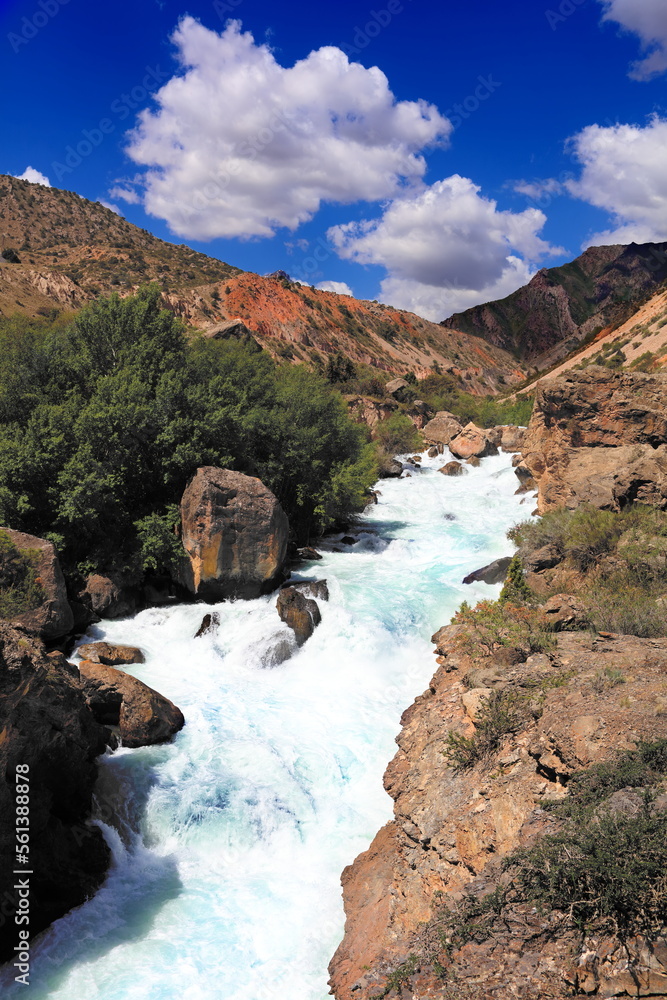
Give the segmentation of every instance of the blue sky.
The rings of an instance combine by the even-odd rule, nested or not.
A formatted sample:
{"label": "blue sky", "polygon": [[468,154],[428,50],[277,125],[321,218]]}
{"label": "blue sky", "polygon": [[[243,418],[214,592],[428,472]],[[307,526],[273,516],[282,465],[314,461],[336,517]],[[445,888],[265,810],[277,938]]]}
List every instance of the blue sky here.
{"label": "blue sky", "polygon": [[4,0],[0,15],[5,77],[0,171],[21,175],[29,166],[57,185],[116,206],[128,220],[161,236],[262,274],[281,267],[304,281],[343,283],[359,297],[378,298],[440,320],[453,311],[512,291],[537,269],[570,259],[591,243],[667,238],[667,0],[572,0],[433,2],[429,0],[278,4],[264,0],[117,0],[112,6],[66,0]]}

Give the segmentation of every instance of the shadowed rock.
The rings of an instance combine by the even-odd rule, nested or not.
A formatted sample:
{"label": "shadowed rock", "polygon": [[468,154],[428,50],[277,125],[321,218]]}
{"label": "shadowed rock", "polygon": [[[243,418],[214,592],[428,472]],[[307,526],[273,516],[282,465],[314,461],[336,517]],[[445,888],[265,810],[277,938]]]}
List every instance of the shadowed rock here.
{"label": "shadowed rock", "polygon": [[123,745],[132,748],[165,742],[184,726],[184,717],[178,708],[168,699],[132,676],[107,665],[85,660],[78,664],[86,701],[97,720],[106,725],[118,725]]}
{"label": "shadowed rock", "polygon": [[89,643],[78,647],[77,652],[82,659],[110,666],[145,662],[144,654],[139,648],[127,645],[118,645],[100,641],[101,642]]}
{"label": "shadowed rock", "polygon": [[475,582],[483,582],[490,585],[495,585],[504,581],[509,565],[511,561],[511,557],[503,557],[467,575],[463,580],[463,584],[471,584]]}
{"label": "shadowed rock", "polygon": [[310,598],[315,598],[327,601],[329,600],[329,591],[326,579],[316,580],[299,581],[288,583],[282,589],[289,587],[298,591]]}
{"label": "shadowed rock", "polygon": [[74,623],[74,616],[67,600],[66,586],[54,545],[47,540],[7,528],[1,528],[16,548],[33,561],[34,569],[44,599],[37,607],[12,617],[13,621],[36,631],[45,639],[54,639],[64,636],[72,630]]}
{"label": "shadowed rock", "polygon": [[321,622],[321,614],[316,601],[308,598],[293,586],[288,586],[279,592],[277,604],[277,608],[280,618],[294,631],[297,643],[301,647],[313,633],[314,629]]}
{"label": "shadowed rock", "polygon": [[220,618],[217,612],[205,614],[199,627],[194,637],[196,638],[216,630],[220,623]]}

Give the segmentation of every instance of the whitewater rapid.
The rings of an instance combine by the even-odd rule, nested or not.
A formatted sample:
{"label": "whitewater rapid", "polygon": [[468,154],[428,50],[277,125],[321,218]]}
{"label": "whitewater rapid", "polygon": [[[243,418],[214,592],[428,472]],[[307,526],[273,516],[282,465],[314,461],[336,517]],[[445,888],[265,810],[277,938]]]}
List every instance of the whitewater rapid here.
{"label": "whitewater rapid", "polygon": [[[127,669],[174,701],[183,710],[187,725],[167,746],[120,750],[102,760],[97,814],[114,852],[114,865],[104,886],[90,902],[55,923],[33,946],[30,1000],[325,1000],[328,994],[326,966],[343,934],[340,874],[392,815],[391,801],[382,788],[382,774],[394,751],[401,713],[426,686],[435,669],[430,635],[449,619],[461,601],[497,595],[498,587],[461,585],[463,575],[510,551],[505,532],[532,512],[534,498],[514,496],[518,484],[507,455],[488,458],[461,477],[449,478],[436,471],[450,457],[446,452],[406,478],[380,482],[381,497],[351,533],[359,539],[352,547],[330,539],[323,560],[301,566],[296,577],[328,579],[330,602],[321,601],[322,623],[302,649],[288,661],[271,669],[272,651],[287,634],[275,611],[276,594],[255,601],[150,609],[124,621],[102,623],[85,637],[135,644],[144,650],[147,662]],[[205,612],[218,611],[221,623],[215,634],[192,638]],[[3,996],[23,996],[4,969]]]}

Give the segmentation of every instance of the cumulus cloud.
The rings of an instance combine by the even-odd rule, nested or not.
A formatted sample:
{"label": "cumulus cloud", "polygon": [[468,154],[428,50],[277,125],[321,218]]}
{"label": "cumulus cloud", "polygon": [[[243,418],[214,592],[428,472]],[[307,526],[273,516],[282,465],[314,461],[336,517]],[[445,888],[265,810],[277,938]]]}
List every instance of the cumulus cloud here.
{"label": "cumulus cloud", "polygon": [[115,186],[109,190],[110,198],[120,199],[130,204],[140,204],[141,198],[139,194],[134,189],[119,186]]}
{"label": "cumulus cloud", "polygon": [[344,282],[327,280],[318,283],[315,287],[319,290],[327,291],[354,297],[354,293],[348,284]]}
{"label": "cumulus cloud", "polygon": [[563,193],[565,189],[561,181],[555,178],[548,178],[544,179],[537,179],[532,181],[520,180],[513,183],[512,188],[516,193],[522,194],[531,199],[537,201],[547,200],[556,195]]}
{"label": "cumulus cloud", "polygon": [[571,140],[572,151],[583,167],[580,179],[567,182],[566,186],[572,195],[611,213],[612,225],[610,229],[594,234],[587,243],[604,244],[662,241],[667,240],[667,173],[664,166],[667,161],[667,120],[655,116],[644,126],[621,124],[607,127],[592,125],[584,129]]}
{"label": "cumulus cloud", "polygon": [[351,63],[339,48],[323,46],[289,68],[280,65],[267,45],[256,44],[251,34],[242,32],[239,22],[230,22],[220,35],[188,16],[183,18],[173,36],[183,72],[173,77],[154,96],[159,108],[144,111],[129,138],[128,153],[135,162],[146,167],[144,205],[150,214],[166,220],[174,233],[192,238],[271,236],[279,226],[293,229],[313,216],[323,201],[346,204],[361,200],[373,201],[393,196],[402,185],[419,181],[427,168],[420,150],[447,141],[452,124],[426,101],[396,101],[385,75],[378,69]]}
{"label": "cumulus cloud", "polygon": [[642,81],[651,79],[667,71],[667,5],[664,0],[600,0],[604,7],[603,20],[616,22],[629,31],[639,35],[644,53],[644,58],[634,63],[629,74],[631,78]]}
{"label": "cumulus cloud", "polygon": [[544,213],[532,207],[519,213],[499,210],[496,202],[481,195],[480,188],[467,178],[454,175],[416,193],[403,195],[389,204],[379,219],[345,224],[331,228],[327,234],[340,256],[364,264],[381,264],[388,272],[381,286],[383,299],[395,305],[416,311],[430,319],[440,320],[460,309],[510,293],[529,279],[534,269],[534,262],[545,256],[561,253],[561,248],[553,247],[538,236],[546,221]]}
{"label": "cumulus cloud", "polygon": [[26,180],[30,182],[42,185],[42,186],[51,187],[51,184],[49,178],[31,166],[28,166],[22,175],[14,175],[19,179]]}

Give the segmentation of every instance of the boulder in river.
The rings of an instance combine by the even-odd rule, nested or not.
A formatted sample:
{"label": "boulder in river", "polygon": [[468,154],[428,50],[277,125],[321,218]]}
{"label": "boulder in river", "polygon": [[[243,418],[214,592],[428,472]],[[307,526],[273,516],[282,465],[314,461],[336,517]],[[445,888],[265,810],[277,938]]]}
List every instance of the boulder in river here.
{"label": "boulder in river", "polygon": [[[66,587],[55,547],[51,541],[3,527],[0,531],[0,583],[2,587],[26,592],[25,600],[17,606],[17,613],[7,613],[7,618],[16,623],[37,631],[43,639],[51,640],[59,638],[69,633],[74,626],[74,616],[67,599]],[[26,574],[33,578],[29,581]]]}
{"label": "boulder in river", "polygon": [[498,453],[498,446],[493,440],[494,434],[476,426],[471,422],[464,427],[460,433],[449,442],[449,449],[456,458],[467,459],[473,456],[481,458]]}
{"label": "boulder in river", "polygon": [[461,463],[457,461],[451,461],[438,470],[441,473],[447,476],[461,476],[467,471]]}
{"label": "boulder in river", "polygon": [[307,546],[297,549],[297,554],[299,558],[305,561],[312,561],[321,560],[323,557],[316,549],[311,546]]}
{"label": "boulder in river", "polygon": [[447,411],[439,411],[431,420],[426,423],[423,429],[423,434],[427,443],[435,445],[448,445],[450,441],[462,431],[462,424],[455,416]]}
{"label": "boulder in river", "polygon": [[86,579],[86,584],[84,588],[78,595],[78,600],[92,611],[95,615],[105,619],[113,619],[125,617],[134,613],[137,608],[137,599],[133,589],[126,584],[119,576],[107,576],[100,574],[91,574]]}
{"label": "boulder in river", "polygon": [[308,598],[293,586],[282,588],[278,596],[277,608],[280,618],[294,631],[297,643],[301,647],[313,633],[314,629],[321,621],[320,611],[316,601]]}
{"label": "boulder in river", "polygon": [[509,565],[511,561],[511,556],[500,558],[485,566],[471,573],[464,578],[462,582],[465,584],[471,584],[475,582],[483,582],[490,585],[502,583],[505,579]]}
{"label": "boulder in river", "polygon": [[180,580],[193,595],[213,602],[231,597],[254,598],[275,588],[282,576],[287,554],[289,526],[287,517],[275,496],[259,479],[229,470],[208,466],[198,469],[185,490],[181,503],[182,539],[186,555],[179,574]]}
{"label": "boulder in river", "polygon": [[78,665],[86,701],[97,721],[105,725],[118,725],[123,746],[133,748],[165,742],[184,726],[184,717],[178,708],[168,699],[136,678],[113,667],[83,659]]}
{"label": "boulder in river", "polygon": [[284,585],[282,589],[289,587],[299,591],[307,597],[328,601],[330,596],[327,582],[324,578],[319,580],[293,581]]}
{"label": "boulder in river", "polygon": [[199,627],[194,636],[196,638],[209,633],[216,631],[220,623],[220,615],[216,612],[215,612],[205,614]]}
{"label": "boulder in river", "polygon": [[93,662],[111,666],[138,663],[145,663],[144,653],[138,647],[101,642],[89,643],[79,646],[77,652],[81,658]]}

